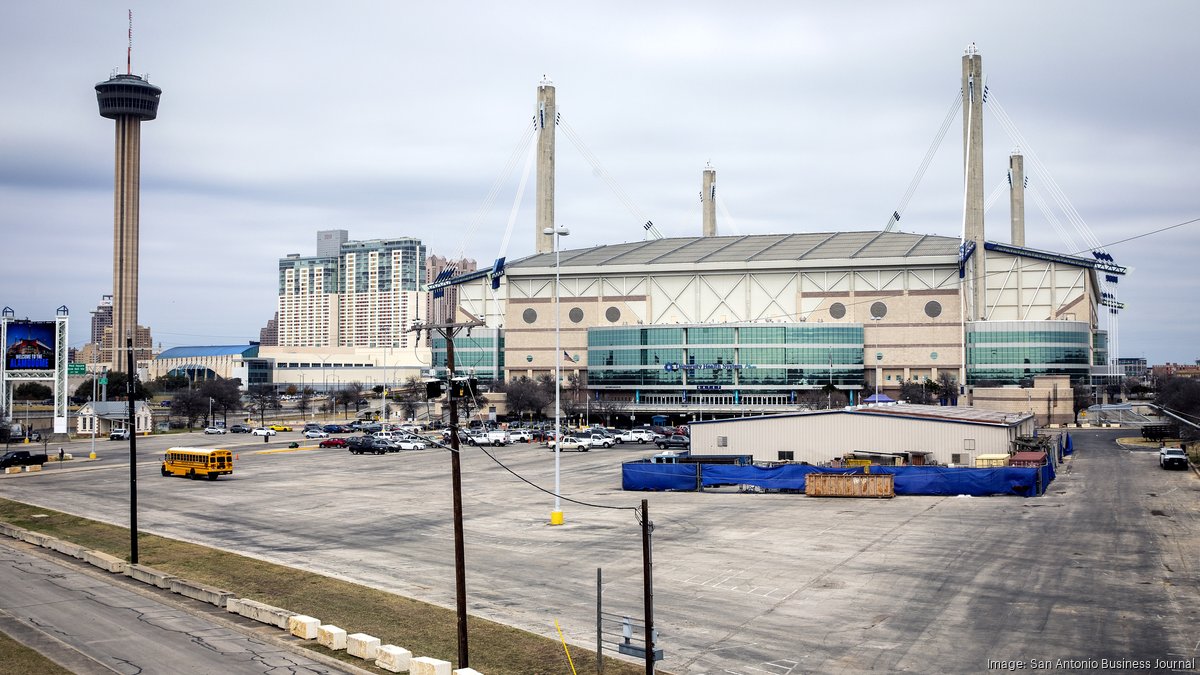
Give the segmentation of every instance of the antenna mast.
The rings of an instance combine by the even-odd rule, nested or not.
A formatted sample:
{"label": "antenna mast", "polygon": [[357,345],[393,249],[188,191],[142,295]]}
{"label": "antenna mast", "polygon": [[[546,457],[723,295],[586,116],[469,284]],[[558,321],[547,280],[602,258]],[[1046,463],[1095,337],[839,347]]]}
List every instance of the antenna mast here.
{"label": "antenna mast", "polygon": [[131,74],[131,61],[132,39],[132,10],[128,9],[128,35],[127,58],[127,74]]}

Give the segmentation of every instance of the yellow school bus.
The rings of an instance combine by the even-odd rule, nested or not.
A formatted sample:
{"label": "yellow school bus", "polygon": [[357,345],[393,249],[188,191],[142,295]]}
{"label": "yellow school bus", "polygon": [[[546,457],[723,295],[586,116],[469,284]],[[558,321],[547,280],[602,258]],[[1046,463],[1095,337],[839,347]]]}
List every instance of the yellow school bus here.
{"label": "yellow school bus", "polygon": [[210,480],[216,480],[219,475],[233,473],[233,454],[228,450],[207,448],[175,447],[167,450],[162,463],[161,472],[163,476],[184,476],[195,479],[206,476]]}

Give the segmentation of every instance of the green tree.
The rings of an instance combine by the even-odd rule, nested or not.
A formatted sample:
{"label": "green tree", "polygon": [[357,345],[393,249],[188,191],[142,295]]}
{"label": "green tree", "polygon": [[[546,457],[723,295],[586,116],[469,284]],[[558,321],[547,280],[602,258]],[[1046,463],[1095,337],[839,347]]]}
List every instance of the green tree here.
{"label": "green tree", "polygon": [[507,408],[510,416],[515,415],[519,417],[527,412],[536,417],[543,417],[543,410],[548,405],[552,405],[553,397],[552,389],[548,397],[545,387],[540,383],[523,376],[518,379],[509,381],[504,387],[507,394]]}
{"label": "green tree", "polygon": [[1092,405],[1093,397],[1092,386],[1081,383],[1073,386],[1073,410],[1075,423],[1079,423],[1079,414]]}
{"label": "green tree", "polygon": [[154,388],[160,392],[173,392],[188,389],[190,386],[190,381],[186,377],[179,375],[165,375],[152,381]]}
{"label": "green tree", "polygon": [[173,397],[171,407],[171,415],[185,418],[187,429],[192,429],[198,419],[207,415],[209,408],[209,397],[204,395],[197,389],[178,391]]}
{"label": "green tree", "polygon": [[240,387],[241,383],[239,378],[215,379],[204,381],[199,388],[199,392],[204,396],[213,399],[213,409],[214,417],[219,413],[224,421],[228,423],[228,413],[239,411],[242,407],[242,399]]}
{"label": "green tree", "polygon": [[[105,374],[107,381],[107,400],[124,400],[126,396],[126,388],[127,378],[125,373],[117,371],[110,371]],[[88,378],[78,386],[75,392],[76,397],[89,400],[92,398],[93,382],[92,378]],[[134,400],[146,400],[151,397],[146,387],[137,380]],[[97,401],[101,398],[104,389],[104,385],[96,385]]]}
{"label": "green tree", "polygon": [[[1155,402],[1158,406],[1176,414],[1192,420],[1200,419],[1200,381],[1189,378],[1173,376],[1160,379],[1157,383]],[[1180,430],[1180,435],[1190,440],[1196,437],[1197,433],[1195,427],[1183,423]]]}
{"label": "green tree", "polygon": [[265,425],[265,417],[268,412],[276,412],[283,409],[278,394],[273,386],[260,384],[249,387],[247,394],[249,402],[248,407],[253,414],[257,414],[260,419],[260,426]]}
{"label": "green tree", "polygon": [[40,401],[54,397],[52,387],[36,382],[26,382],[16,387],[13,396],[14,400],[29,401]]}

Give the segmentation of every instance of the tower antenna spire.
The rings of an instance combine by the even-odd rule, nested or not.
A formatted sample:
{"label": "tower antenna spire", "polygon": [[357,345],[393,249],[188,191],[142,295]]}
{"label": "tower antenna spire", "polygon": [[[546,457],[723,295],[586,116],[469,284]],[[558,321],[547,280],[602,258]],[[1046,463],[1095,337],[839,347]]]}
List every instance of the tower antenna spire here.
{"label": "tower antenna spire", "polygon": [[131,61],[132,39],[132,10],[128,9],[128,35],[127,58],[127,74],[131,74]]}

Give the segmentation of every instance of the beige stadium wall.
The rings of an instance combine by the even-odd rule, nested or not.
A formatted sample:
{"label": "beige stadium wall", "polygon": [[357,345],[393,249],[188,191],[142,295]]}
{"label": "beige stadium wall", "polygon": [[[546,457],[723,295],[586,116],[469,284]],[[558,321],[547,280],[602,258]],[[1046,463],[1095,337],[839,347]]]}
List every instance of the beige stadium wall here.
{"label": "beige stadium wall", "polygon": [[[913,451],[933,452],[929,459],[943,465],[951,463],[953,454],[967,454],[962,463],[972,466],[974,457],[980,454],[1007,453],[1011,448],[1011,443],[1017,432],[1010,427],[990,425],[932,421],[838,412],[789,416],[744,418],[710,423],[691,424],[692,454],[752,455],[755,461],[778,461],[780,451],[793,451],[793,461],[821,464],[855,451],[894,453]],[[727,439],[724,446],[718,445],[721,435]]]}

